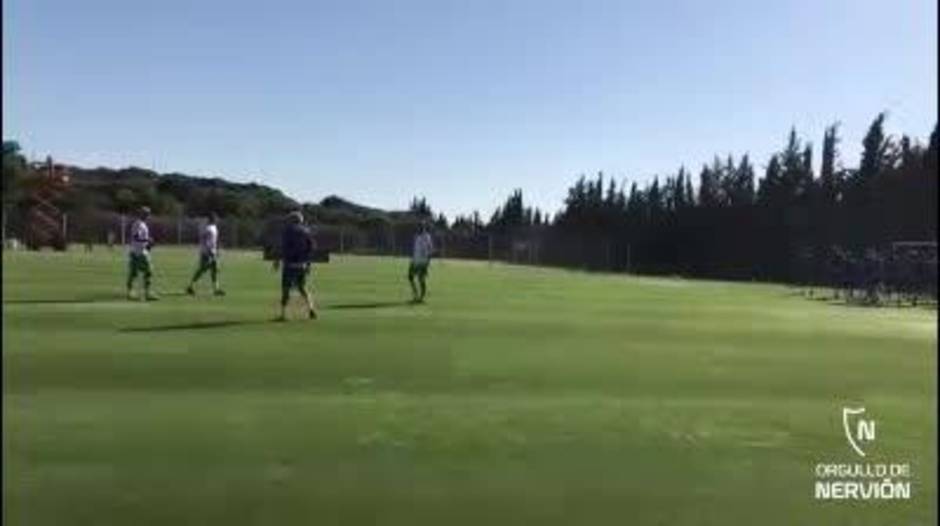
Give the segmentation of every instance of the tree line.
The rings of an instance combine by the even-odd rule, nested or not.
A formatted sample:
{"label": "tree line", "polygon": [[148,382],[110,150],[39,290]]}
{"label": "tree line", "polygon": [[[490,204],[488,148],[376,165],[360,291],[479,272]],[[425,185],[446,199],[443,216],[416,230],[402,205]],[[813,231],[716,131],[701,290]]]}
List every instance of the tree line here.
{"label": "tree line", "polygon": [[826,127],[820,153],[819,174],[814,172],[814,146],[791,129],[782,148],[768,159],[761,178],[750,155],[717,157],[699,169],[697,186],[690,171],[681,166],[673,176],[657,177],[644,186],[620,184],[600,172],[594,179],[582,176],[570,187],[562,209],[550,221],[524,205],[521,191],[515,191],[484,226],[477,215],[458,217],[452,227],[463,232],[511,233],[517,239],[530,234],[544,246],[542,262],[595,268],[709,277],[781,280],[795,280],[808,259],[819,261],[834,247],[857,253],[869,247],[881,248],[894,241],[936,241],[937,231],[937,169],[938,135],[936,125],[926,144],[907,136],[891,137],[884,130],[886,116],[883,112],[875,117],[866,134],[858,167],[843,166],[839,153],[839,123]]}

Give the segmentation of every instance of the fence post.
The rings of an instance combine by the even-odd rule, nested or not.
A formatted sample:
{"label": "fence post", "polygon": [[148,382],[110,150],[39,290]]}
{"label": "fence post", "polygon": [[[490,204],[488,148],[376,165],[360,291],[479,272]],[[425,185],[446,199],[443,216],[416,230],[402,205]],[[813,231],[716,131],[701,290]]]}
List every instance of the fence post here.
{"label": "fence post", "polygon": [[490,265],[492,265],[493,261],[493,243],[492,234],[488,234],[488,260]]}
{"label": "fence post", "polygon": [[120,237],[122,246],[126,245],[126,217],[123,213],[120,216],[120,233],[121,231]]}
{"label": "fence post", "polygon": [[232,240],[231,247],[238,247],[238,223],[237,219],[232,222]]}
{"label": "fence post", "polygon": [[68,244],[68,234],[67,236],[68,228],[68,217],[67,213],[63,213],[62,218],[62,223],[61,225],[63,241],[67,247]]}
{"label": "fence post", "polygon": [[181,215],[177,217],[177,243],[178,245],[182,245],[182,217]]}

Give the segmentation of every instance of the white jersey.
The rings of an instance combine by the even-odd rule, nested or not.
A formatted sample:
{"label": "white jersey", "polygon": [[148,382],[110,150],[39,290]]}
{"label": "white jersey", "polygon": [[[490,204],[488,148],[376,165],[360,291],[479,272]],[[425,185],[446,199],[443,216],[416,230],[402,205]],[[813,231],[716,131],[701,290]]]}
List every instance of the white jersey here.
{"label": "white jersey", "polygon": [[413,250],[412,261],[415,263],[423,264],[428,263],[433,250],[433,247],[431,235],[427,232],[422,232],[415,237]]}
{"label": "white jersey", "polygon": [[148,246],[150,242],[149,230],[147,225],[143,220],[137,219],[131,224],[130,252],[133,254],[142,255],[146,255],[149,250]]}
{"label": "white jersey", "polygon": [[211,255],[213,256],[217,255],[218,245],[218,229],[216,225],[212,224],[208,224],[204,228],[201,234],[200,241],[200,249],[203,254]]}

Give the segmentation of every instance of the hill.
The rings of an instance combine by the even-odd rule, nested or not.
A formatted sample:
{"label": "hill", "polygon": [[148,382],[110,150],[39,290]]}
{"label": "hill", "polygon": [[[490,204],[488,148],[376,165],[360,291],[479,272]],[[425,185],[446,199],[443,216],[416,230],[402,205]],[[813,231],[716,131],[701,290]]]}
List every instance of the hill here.
{"label": "hill", "polygon": [[90,210],[127,213],[141,206],[149,206],[156,216],[179,216],[198,217],[214,211],[225,217],[235,217],[241,220],[266,220],[300,208],[318,223],[326,225],[358,227],[379,223],[414,222],[415,216],[407,210],[389,211],[356,203],[336,195],[331,195],[316,203],[303,203],[286,195],[280,190],[257,182],[239,183],[216,177],[202,177],[175,172],[163,174],[137,167],[114,169],[105,167],[91,168],[64,166],[71,174],[71,191],[62,204],[63,208],[73,211]]}

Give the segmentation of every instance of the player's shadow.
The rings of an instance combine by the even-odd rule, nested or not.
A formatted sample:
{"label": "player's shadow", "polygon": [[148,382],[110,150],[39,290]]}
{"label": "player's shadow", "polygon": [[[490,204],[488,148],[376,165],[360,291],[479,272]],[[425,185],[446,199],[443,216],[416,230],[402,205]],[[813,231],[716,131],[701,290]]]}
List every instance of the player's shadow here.
{"label": "player's shadow", "polygon": [[[34,299],[30,298],[24,299],[4,299],[2,304],[41,305],[54,305],[59,304],[63,305],[76,304],[108,303],[117,302],[128,302],[126,295],[118,294],[95,294],[86,296],[71,298],[40,298]],[[188,295],[182,292],[168,292],[159,294],[161,298],[178,297],[182,297]]]}
{"label": "player's shadow", "polygon": [[403,306],[411,306],[416,305],[410,301],[387,301],[385,302],[374,302],[352,303],[347,303],[328,305],[323,306],[324,309],[339,310],[372,309],[389,308]]}
{"label": "player's shadow", "polygon": [[31,299],[3,299],[4,304],[42,305],[46,304],[50,305],[59,304],[78,304],[101,303],[120,301],[126,301],[126,297],[121,295],[98,295],[74,298],[53,298]]}
{"label": "player's shadow", "polygon": [[132,327],[119,329],[119,332],[134,333],[163,332],[170,331],[199,330],[251,325],[267,323],[263,321],[251,320],[220,320],[222,321],[195,322],[145,327]]}

